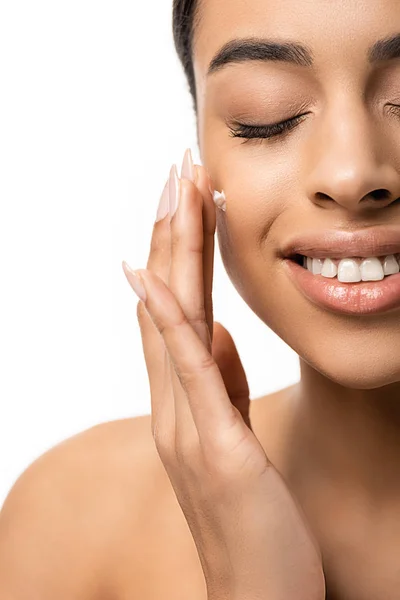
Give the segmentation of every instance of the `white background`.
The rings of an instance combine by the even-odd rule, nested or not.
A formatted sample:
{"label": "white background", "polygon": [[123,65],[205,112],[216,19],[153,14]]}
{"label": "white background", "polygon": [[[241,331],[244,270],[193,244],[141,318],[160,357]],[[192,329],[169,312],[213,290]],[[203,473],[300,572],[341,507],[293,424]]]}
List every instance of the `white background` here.
{"label": "white background", "polygon": [[[174,49],[171,25],[172,0],[133,1],[129,0],[3,0],[0,4],[0,286],[0,507],[13,483],[32,461],[63,439],[99,423],[151,413],[147,378],[136,314],[136,297],[126,281],[120,262],[124,259],[134,268],[144,268],[158,200],[173,162],[180,166],[185,148],[191,146],[195,162],[200,162],[195,133],[195,120],[186,81]],[[217,247],[215,271],[215,318],[229,328],[238,346],[248,376],[252,399],[287,386],[299,380],[298,356],[251,312],[227,278]]]}

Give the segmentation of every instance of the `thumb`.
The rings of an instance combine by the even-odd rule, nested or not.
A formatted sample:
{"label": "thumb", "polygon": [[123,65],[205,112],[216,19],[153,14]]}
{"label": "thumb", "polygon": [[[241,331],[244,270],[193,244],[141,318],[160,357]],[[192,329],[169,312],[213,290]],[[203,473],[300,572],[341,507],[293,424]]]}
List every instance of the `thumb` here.
{"label": "thumb", "polygon": [[239,411],[247,426],[252,430],[249,417],[250,397],[250,392],[245,372],[234,341],[230,333],[218,322],[214,322],[213,338],[212,343],[212,355],[219,368],[225,384],[227,391],[232,403]]}

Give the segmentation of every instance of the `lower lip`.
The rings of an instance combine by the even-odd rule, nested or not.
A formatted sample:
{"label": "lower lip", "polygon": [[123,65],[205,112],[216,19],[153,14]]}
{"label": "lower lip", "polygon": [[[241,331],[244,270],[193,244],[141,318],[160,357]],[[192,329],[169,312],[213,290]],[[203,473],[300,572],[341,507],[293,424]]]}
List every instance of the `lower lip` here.
{"label": "lower lip", "polygon": [[334,278],[330,279],[319,275],[314,275],[307,269],[289,259],[285,259],[284,262],[291,278],[296,286],[310,301],[323,308],[337,313],[357,315],[377,314],[400,308],[400,273],[385,277],[382,281],[370,282],[343,283]]}

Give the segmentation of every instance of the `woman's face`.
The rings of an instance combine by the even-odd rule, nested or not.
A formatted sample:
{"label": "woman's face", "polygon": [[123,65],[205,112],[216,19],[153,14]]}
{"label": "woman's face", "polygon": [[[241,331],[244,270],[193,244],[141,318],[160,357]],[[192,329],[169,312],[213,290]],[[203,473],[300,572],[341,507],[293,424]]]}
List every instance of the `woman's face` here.
{"label": "woman's face", "polygon": [[[400,309],[374,314],[346,314],[322,308],[307,298],[294,284],[282,256],[282,247],[293,235],[308,231],[341,230],[353,231],[375,226],[400,225],[400,109],[390,109],[390,105],[400,105],[400,41],[392,45],[392,54],[399,57],[371,63],[368,58],[368,49],[379,40],[400,33],[400,0],[204,0],[200,4],[201,19],[194,41],[194,63],[198,103],[198,134],[202,160],[219,190],[223,189],[227,199],[227,212],[218,211],[218,235],[222,259],[233,284],[252,310],[311,366],[337,383],[351,388],[370,389],[400,381]],[[267,38],[274,41],[295,41],[307,47],[312,56],[312,62],[301,54],[303,64],[277,60],[246,60],[229,63],[207,76],[208,67],[215,54],[229,40],[248,37]],[[293,130],[269,139],[245,139],[231,136],[229,127],[236,129],[236,122],[254,125],[277,123],[304,114]]]}

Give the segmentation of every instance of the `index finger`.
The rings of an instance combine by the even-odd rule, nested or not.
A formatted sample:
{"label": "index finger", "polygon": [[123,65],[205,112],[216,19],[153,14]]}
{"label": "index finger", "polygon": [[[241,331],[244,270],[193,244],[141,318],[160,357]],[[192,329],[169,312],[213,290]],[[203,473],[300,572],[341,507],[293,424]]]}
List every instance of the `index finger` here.
{"label": "index finger", "polygon": [[233,406],[229,397],[220,371],[212,356],[191,325],[175,297],[166,284],[152,272],[143,269],[139,269],[134,272],[141,278],[146,296],[145,305],[155,325],[162,336],[170,358],[180,382],[187,395],[194,421],[199,435],[200,441],[210,447],[215,447],[225,434],[235,426],[243,424]]}
{"label": "index finger", "polygon": [[203,260],[204,288],[204,307],[211,340],[213,339],[213,300],[212,296],[215,248],[216,216],[216,211],[213,196],[213,184],[205,168],[201,165],[195,165],[197,175],[196,184],[202,195],[203,199],[203,233],[204,237]]}

